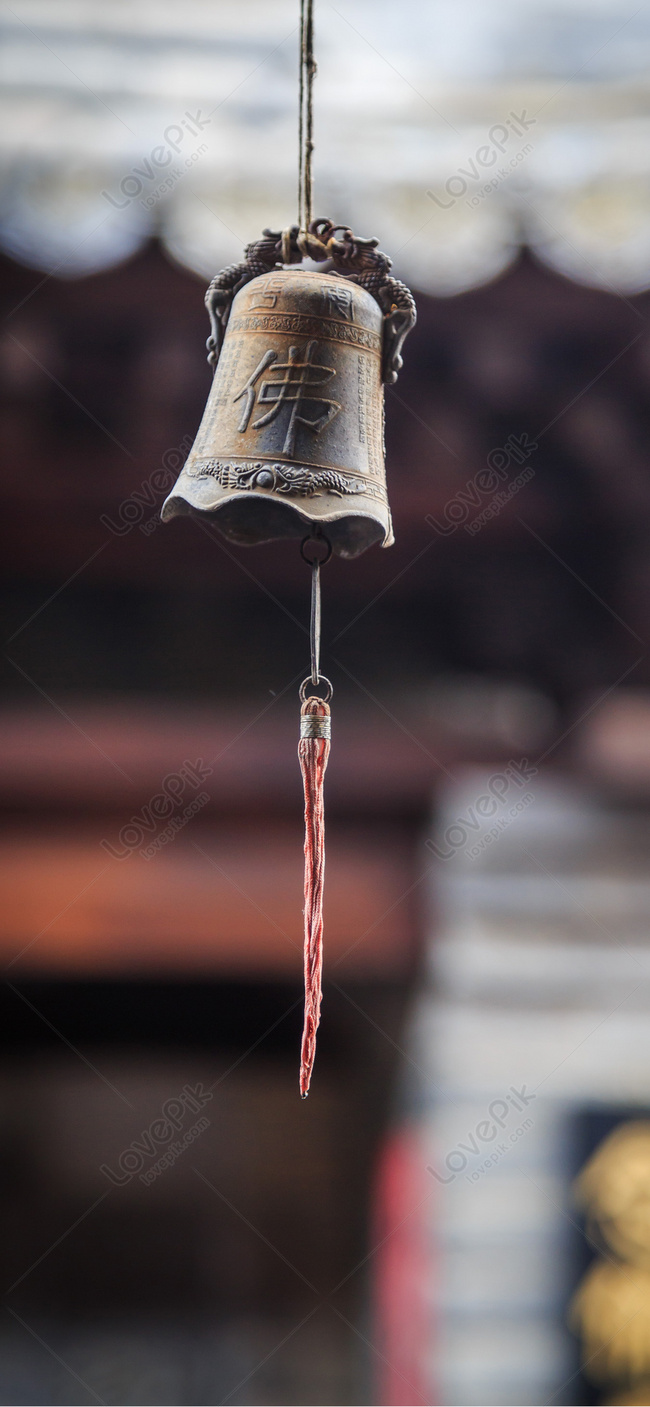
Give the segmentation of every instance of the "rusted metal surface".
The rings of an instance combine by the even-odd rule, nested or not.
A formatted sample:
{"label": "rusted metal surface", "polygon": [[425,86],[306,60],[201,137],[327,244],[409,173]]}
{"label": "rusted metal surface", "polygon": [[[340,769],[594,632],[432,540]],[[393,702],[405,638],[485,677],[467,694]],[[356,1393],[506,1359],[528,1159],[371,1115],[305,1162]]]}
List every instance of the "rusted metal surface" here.
{"label": "rusted metal surface", "polygon": [[[377,541],[388,547],[393,540],[385,477],[383,382],[393,383],[401,366],[400,345],[416,318],[410,291],[389,276],[390,260],[376,249],[376,240],[357,240],[347,229],[340,240],[330,223],[317,220],[307,236],[293,228],[248,247],[246,262],[223,271],[211,284],[206,297],[213,330],[207,346],[216,375],[197,438],[178,481],[163,507],[163,520],[191,510],[214,515],[218,528],[233,541],[250,544],[304,534],[306,527],[325,524],[334,552],[353,558]],[[308,255],[334,267],[321,271],[275,266],[280,258],[290,266]]]}
{"label": "rusted metal surface", "polygon": [[393,541],[385,480],[383,432],[383,390],[381,382],[382,313],[371,295],[341,277],[303,270],[280,270],[251,281],[235,297],[212,388],[195,444],[163,512],[164,519],[188,507],[217,515],[218,526],[227,537],[244,544],[284,537],[302,536],[312,523],[325,524],[334,550],[350,557],[377,541]]}

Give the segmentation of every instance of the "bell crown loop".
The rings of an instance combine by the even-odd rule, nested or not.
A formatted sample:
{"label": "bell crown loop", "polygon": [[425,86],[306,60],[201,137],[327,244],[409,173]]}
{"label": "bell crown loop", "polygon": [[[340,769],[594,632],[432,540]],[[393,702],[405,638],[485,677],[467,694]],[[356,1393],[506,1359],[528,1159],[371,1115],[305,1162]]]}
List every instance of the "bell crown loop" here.
{"label": "bell crown loop", "polygon": [[392,262],[388,255],[378,250],[378,239],[356,237],[348,226],[333,224],[328,218],[318,218],[312,221],[307,231],[301,231],[297,224],[282,231],[263,230],[263,238],[246,246],[244,261],[227,267],[214,277],[206,291],[205,302],[210,320],[211,332],[206,344],[209,364],[216,367],[235,294],[249,281],[262,274],[289,265],[300,264],[305,256],[317,262],[330,261],[332,268],[325,271],[340,274],[366,289],[377,300],[385,319],[382,371],[385,384],[394,384],[402,367],[401,351],[404,340],[415,324],[417,315],[414,298],[407,286],[390,275]]}

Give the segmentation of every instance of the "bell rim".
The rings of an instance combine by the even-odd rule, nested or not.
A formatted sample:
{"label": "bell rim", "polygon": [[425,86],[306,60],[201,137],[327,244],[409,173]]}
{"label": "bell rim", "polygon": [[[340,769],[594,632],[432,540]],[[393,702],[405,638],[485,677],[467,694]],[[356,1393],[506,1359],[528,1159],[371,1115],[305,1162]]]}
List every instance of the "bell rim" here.
{"label": "bell rim", "polygon": [[[275,527],[246,533],[243,529],[240,533],[224,520],[230,509],[260,503],[260,491],[250,490],[224,493],[210,505],[197,503],[185,493],[174,488],[161,508],[161,520],[166,523],[179,516],[188,516],[200,519],[211,519],[227,539],[242,546],[246,546],[300,538],[315,522],[335,528],[339,525],[366,522],[370,530],[361,538],[353,532],[336,532],[331,540],[334,554],[347,558],[356,557],[373,545],[388,547],[394,544],[391,515],[387,498],[374,514],[367,507],[355,506],[349,503],[340,506],[311,501],[308,512],[296,502],[269,497],[266,501],[273,503],[275,523],[284,522],[288,531],[281,532]],[[374,525],[377,531],[373,532],[369,525]]]}

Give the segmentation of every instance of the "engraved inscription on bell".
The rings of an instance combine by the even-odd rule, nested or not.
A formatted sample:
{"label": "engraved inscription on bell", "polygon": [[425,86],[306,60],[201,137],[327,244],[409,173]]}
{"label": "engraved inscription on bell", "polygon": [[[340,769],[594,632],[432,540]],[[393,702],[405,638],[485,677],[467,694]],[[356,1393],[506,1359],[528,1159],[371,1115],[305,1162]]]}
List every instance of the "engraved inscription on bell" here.
{"label": "engraved inscription on bell", "polygon": [[[296,447],[296,433],[298,425],[304,425],[317,435],[341,409],[340,403],[317,394],[317,388],[336,375],[336,368],[317,364],[314,355],[319,344],[315,340],[308,343],[305,349],[291,345],[286,363],[277,363],[277,352],[272,349],[266,351],[260,362],[243,387],[233,398],[234,403],[247,397],[239,428],[240,433],[245,433],[249,426],[255,402],[255,389],[258,382],[258,405],[271,405],[271,410],[252,421],[252,430],[258,430],[276,420],[286,404],[290,411],[282,452],[293,458]],[[314,405],[325,408],[313,419],[301,412]],[[270,376],[260,380],[268,367]]]}

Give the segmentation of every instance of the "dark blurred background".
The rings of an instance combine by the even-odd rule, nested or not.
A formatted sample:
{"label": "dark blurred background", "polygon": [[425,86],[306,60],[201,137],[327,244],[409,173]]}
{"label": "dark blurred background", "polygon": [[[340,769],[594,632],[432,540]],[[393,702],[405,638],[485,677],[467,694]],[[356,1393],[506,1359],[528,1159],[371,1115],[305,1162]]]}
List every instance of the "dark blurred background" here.
{"label": "dark blurred background", "polygon": [[[409,1141],[429,1126],[437,1093],[454,1083],[443,1062],[423,1071],[416,1013],[443,1001],[430,959],[451,904],[428,840],[465,805],[467,782],[527,758],[554,796],[548,827],[570,871],[554,805],[571,833],[572,796],[625,836],[611,845],[635,868],[622,909],[643,879],[650,764],[650,700],[645,644],[650,618],[649,298],[642,275],[569,278],[524,237],[498,268],[459,273],[456,288],[395,263],[415,283],[419,315],[397,387],[387,393],[387,463],[396,545],[325,569],[323,664],[335,687],[335,733],[327,780],[328,851],[324,1004],[312,1095],[300,1102],[302,835],[296,689],[308,660],[308,574],[295,543],[240,550],[191,518],[160,526],[161,467],[191,444],[209,388],[203,278],[155,228],[93,270],[59,265],[21,238],[14,183],[5,184],[6,250],[0,257],[4,680],[0,740],[3,869],[0,1106],[0,1221],[6,1291],[0,1400],[9,1403],[351,1403],[601,1401],[563,1329],[567,1300],[586,1259],[567,1216],[563,1278],[538,1311],[562,1343],[546,1378],[493,1369],[488,1311],[446,1305],[426,1160]],[[113,78],[102,87],[88,53],[109,53],[92,4],[22,5],[17,22],[52,47],[51,16],[78,39],[74,69],[102,95],[124,92]],[[533,472],[472,534],[447,509],[497,451]],[[165,824],[141,817],[165,779],[192,763],[182,803],[201,797],[196,814],[152,854],[142,853]],[[6,102],[25,103],[49,141],[54,79],[6,72]],[[142,4],[134,44],[146,72],[157,71]],[[445,1312],[479,1328],[457,1348],[445,1346]],[[579,865],[602,875],[612,851],[585,839]],[[580,892],[595,926],[580,942],[602,941],[603,908]],[[441,88],[458,120],[466,84],[447,77]],[[546,912],[534,888],[524,902],[529,927]],[[641,1085],[621,1090],[621,1109],[645,1102]],[[346,21],[371,27],[371,8],[354,5]],[[573,1091],[578,1120],[599,1095]],[[461,1376],[468,1343],[479,1386]],[[520,995],[494,999],[517,1012],[531,1003]],[[250,139],[265,131],[265,114],[252,110]],[[469,151],[483,118],[473,111]],[[457,1283],[475,1285],[471,1266]]]}

